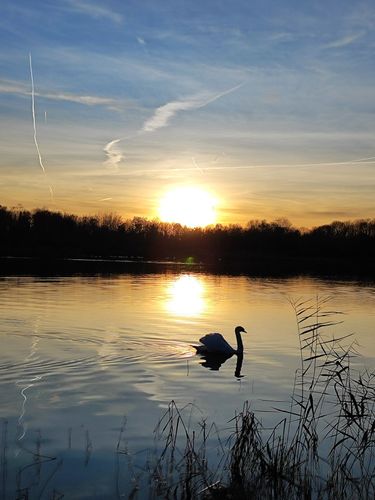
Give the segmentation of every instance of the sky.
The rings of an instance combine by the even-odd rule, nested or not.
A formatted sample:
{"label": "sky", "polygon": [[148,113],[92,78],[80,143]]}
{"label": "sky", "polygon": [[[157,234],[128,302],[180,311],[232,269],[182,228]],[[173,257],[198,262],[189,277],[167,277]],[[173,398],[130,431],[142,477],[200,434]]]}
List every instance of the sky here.
{"label": "sky", "polygon": [[0,23],[0,204],[8,207],[41,208],[79,214],[117,213],[126,218],[137,216],[155,218],[163,194],[177,187],[200,187],[217,199],[217,222],[246,224],[249,220],[287,218],[296,226],[310,227],[339,220],[375,217],[375,5],[373,1],[323,0],[304,2],[293,0],[107,0],[2,0]]}

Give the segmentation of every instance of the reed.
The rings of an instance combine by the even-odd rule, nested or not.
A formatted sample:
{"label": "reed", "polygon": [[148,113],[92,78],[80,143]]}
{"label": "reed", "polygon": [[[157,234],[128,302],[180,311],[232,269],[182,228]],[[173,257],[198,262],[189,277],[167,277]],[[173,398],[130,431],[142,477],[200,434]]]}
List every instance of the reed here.
{"label": "reed", "polygon": [[290,402],[287,406],[274,408],[281,416],[280,422],[269,432],[264,428],[247,401],[231,422],[233,431],[225,444],[218,440],[217,453],[220,457],[215,466],[209,463],[207,449],[213,434],[217,435],[217,428],[203,421],[198,429],[190,429],[184,416],[186,408],[180,410],[172,400],[156,429],[156,437],[164,443],[162,451],[150,471],[152,498],[210,499],[263,498],[294,499],[373,499],[375,495],[375,396],[374,373],[357,371],[353,359],[358,355],[351,335],[336,337],[327,334],[337,324],[340,313],[329,308],[329,296],[307,301],[299,300],[291,302],[296,318],[301,357]]}
{"label": "reed", "polygon": [[[265,428],[247,401],[229,423],[229,430],[219,431],[216,425],[203,418],[196,424],[192,424],[194,412],[200,411],[193,403],[181,408],[172,400],[156,426],[154,449],[142,467],[129,450],[126,434],[126,417],[120,427],[115,453],[114,498],[138,498],[195,500],[236,499],[340,500],[351,499],[366,500],[375,498],[375,373],[358,369],[356,359],[358,355],[352,335],[334,336],[335,326],[340,323],[341,313],[331,309],[329,297],[318,297],[312,300],[296,300],[290,302],[295,312],[299,344],[300,359],[290,400],[271,409],[281,418],[272,429]],[[63,466],[63,458],[47,455],[42,448],[41,431],[36,432],[35,450],[22,448],[30,457],[30,462],[18,469],[14,499],[18,500],[30,498],[61,499],[65,495],[54,487],[53,478]],[[2,484],[1,493],[6,498],[8,478],[8,424],[4,420],[1,433],[0,460]],[[82,428],[84,467],[88,467],[94,448],[89,431]],[[72,449],[72,428],[67,435],[67,450]],[[32,468],[33,472],[30,483],[24,479]]]}

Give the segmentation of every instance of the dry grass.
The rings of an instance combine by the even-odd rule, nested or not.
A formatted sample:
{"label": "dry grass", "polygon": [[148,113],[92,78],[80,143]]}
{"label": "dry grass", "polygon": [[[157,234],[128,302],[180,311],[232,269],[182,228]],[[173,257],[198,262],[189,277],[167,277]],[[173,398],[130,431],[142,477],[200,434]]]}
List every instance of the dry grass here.
{"label": "dry grass", "polygon": [[[353,360],[357,354],[351,335],[336,338],[329,334],[340,318],[340,312],[330,310],[328,297],[308,301],[298,300],[290,303],[295,311],[301,358],[290,401],[273,409],[280,417],[280,421],[271,431],[264,428],[247,401],[230,422],[229,437],[223,440],[215,424],[203,419],[198,425],[192,425],[192,413],[199,410],[192,404],[180,408],[172,401],[155,429],[155,450],[141,471],[135,467],[125,439],[126,418],[122,423],[115,452],[115,498],[205,499],[286,499],[290,500],[311,499],[354,499],[363,500],[375,498],[375,374],[358,370]],[[61,458],[44,455],[41,450],[41,436],[38,432],[35,450],[25,450],[33,459],[17,472],[15,498],[19,500],[31,498],[33,483],[25,488],[23,476],[30,467],[34,470],[38,488],[38,498],[61,499],[65,495],[52,487],[52,479],[63,463]],[[2,426],[0,459],[2,484],[0,493],[6,499],[8,448],[8,429],[5,420]],[[87,430],[84,435],[85,467],[89,462],[93,447],[90,435]],[[42,477],[41,472],[43,463],[50,463],[49,472]],[[72,429],[68,430],[68,449],[71,449]],[[124,471],[123,459],[126,461],[126,482],[121,475]]]}
{"label": "dry grass", "polygon": [[290,403],[286,408],[274,408],[283,416],[271,433],[264,429],[247,402],[233,420],[233,431],[225,446],[218,440],[217,452],[222,455],[213,467],[207,458],[208,441],[218,430],[204,421],[198,430],[189,428],[184,417],[187,408],[179,410],[173,400],[159,423],[156,432],[158,438],[165,446],[151,469],[151,490],[153,498],[208,499],[265,498],[290,499],[373,499],[375,495],[375,462],[374,458],[375,414],[375,396],[374,373],[359,373],[353,366],[353,358],[358,355],[350,335],[341,338],[327,337],[327,331],[338,323],[339,312],[330,310],[328,297],[311,301],[291,301],[296,316],[301,358],[300,368],[296,372],[294,388]]}

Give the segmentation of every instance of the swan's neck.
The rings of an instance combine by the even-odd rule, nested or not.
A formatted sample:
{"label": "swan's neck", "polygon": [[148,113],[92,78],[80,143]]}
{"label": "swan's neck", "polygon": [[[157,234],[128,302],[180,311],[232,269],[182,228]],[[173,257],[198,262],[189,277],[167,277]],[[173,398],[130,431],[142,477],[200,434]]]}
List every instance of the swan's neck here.
{"label": "swan's neck", "polygon": [[237,346],[237,351],[235,351],[239,354],[242,354],[243,352],[243,344],[241,336],[241,334],[236,332]]}

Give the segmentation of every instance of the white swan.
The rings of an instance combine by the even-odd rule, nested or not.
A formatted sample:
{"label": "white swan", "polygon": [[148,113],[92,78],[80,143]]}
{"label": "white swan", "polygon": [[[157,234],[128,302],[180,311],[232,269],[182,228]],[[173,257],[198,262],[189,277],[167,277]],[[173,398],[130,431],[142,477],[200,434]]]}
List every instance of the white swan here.
{"label": "white swan", "polygon": [[198,354],[222,354],[230,356],[234,354],[243,354],[243,344],[241,336],[241,332],[247,333],[245,329],[241,326],[237,326],[235,329],[235,333],[237,341],[237,349],[233,349],[220,333],[211,333],[204,336],[200,339],[201,345],[195,345],[193,346],[197,351]]}

